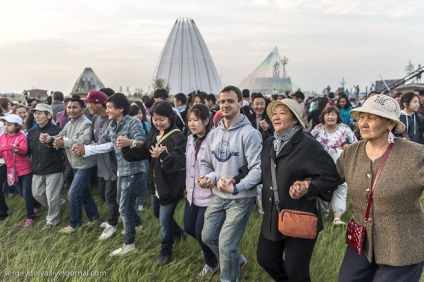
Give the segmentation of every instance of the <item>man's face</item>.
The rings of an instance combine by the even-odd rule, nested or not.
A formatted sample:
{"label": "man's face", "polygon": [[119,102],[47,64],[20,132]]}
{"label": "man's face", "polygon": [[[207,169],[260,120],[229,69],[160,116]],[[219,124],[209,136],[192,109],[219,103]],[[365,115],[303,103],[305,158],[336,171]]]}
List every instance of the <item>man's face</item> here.
{"label": "man's face", "polygon": [[420,104],[424,104],[424,96],[419,96]]}
{"label": "man's face", "polygon": [[106,105],[106,113],[107,113],[110,120],[117,120],[123,116],[123,109],[117,108],[115,107],[114,103],[110,102],[107,102]]}
{"label": "man's face", "polygon": [[237,96],[237,95],[233,90],[226,92],[221,92],[220,95],[220,109],[223,117],[226,119],[230,120],[234,118],[240,114],[240,110],[242,105],[241,100],[239,103]]}
{"label": "man's face", "polygon": [[80,102],[74,101],[70,101],[67,106],[67,110],[68,114],[71,118],[72,119],[76,119],[80,117],[84,114],[84,108],[81,107],[79,103]]}
{"label": "man's face", "polygon": [[205,103],[208,108],[212,108],[210,107],[214,106],[214,104],[212,100],[207,100],[206,98]]}
{"label": "man's face", "polygon": [[94,114],[98,114],[99,113],[102,106],[101,104],[97,104],[92,102],[88,102],[87,104],[87,108],[90,112],[90,113],[94,115]]}
{"label": "man's face", "polygon": [[33,112],[33,114],[34,118],[37,124],[43,126],[48,122],[52,115],[49,112],[49,115],[46,115],[46,112],[42,111],[37,111],[37,110]]}
{"label": "man's face", "polygon": [[266,106],[265,99],[263,98],[255,98],[252,103],[251,106],[257,117],[261,117],[263,114],[265,110],[265,104]]}

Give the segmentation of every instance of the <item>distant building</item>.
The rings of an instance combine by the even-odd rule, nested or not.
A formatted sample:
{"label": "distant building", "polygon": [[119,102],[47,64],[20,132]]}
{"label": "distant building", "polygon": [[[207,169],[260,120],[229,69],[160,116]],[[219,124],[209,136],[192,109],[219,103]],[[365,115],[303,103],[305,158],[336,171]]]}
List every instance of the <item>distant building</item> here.
{"label": "distant building", "polygon": [[162,79],[169,88],[171,94],[176,94],[181,92],[186,94],[198,90],[216,94],[219,93],[223,86],[205,42],[202,37],[194,21],[188,18],[177,19],[162,51],[154,75],[154,80]]}
{"label": "distant building", "polygon": [[43,100],[48,97],[48,92],[47,90],[37,89],[33,89],[29,90],[26,90],[26,92],[28,95],[28,97],[34,98],[36,99]]}
{"label": "distant building", "polygon": [[259,92],[265,95],[270,95],[274,93],[283,93],[292,91],[292,85],[291,78],[287,75],[285,67],[287,63],[287,59],[282,60],[279,54],[277,47],[275,47],[261,64],[247,77],[241,82],[240,87],[242,89],[249,89],[251,93],[255,92]]}
{"label": "distant building", "polygon": [[90,67],[87,67],[78,78],[70,94],[71,95],[80,95],[82,98],[87,96],[88,93],[93,90],[99,90],[104,87],[103,83],[101,81]]}

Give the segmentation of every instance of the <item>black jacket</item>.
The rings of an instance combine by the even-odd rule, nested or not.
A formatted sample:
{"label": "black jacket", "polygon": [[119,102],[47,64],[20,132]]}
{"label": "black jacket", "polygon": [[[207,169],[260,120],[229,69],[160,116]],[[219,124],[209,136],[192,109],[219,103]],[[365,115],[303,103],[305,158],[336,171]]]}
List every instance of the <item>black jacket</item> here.
{"label": "black jacket", "polygon": [[43,144],[39,142],[39,137],[41,133],[47,133],[51,136],[56,136],[61,130],[61,128],[52,124],[50,120],[46,125],[42,128],[38,126],[34,127],[29,130],[27,135],[29,152],[28,152],[31,156],[31,162],[32,166],[33,174],[40,175],[46,175],[56,173],[63,172],[64,168],[64,161],[65,161],[63,149],[56,150],[56,149],[52,147],[52,144]]}
{"label": "black jacket", "polygon": [[[262,136],[262,140],[264,141],[270,137],[273,136],[274,132],[274,127],[273,129],[272,123],[266,113],[264,113],[261,118],[261,120],[263,120],[265,119],[269,126],[267,130],[268,131],[263,131],[259,126],[259,132],[260,132]],[[247,117],[250,122],[255,129],[257,128],[257,124],[256,115],[257,114],[253,113],[247,116]]]}
{"label": "black jacket", "polygon": [[[160,204],[165,205],[177,202],[184,197],[185,185],[186,148],[187,138],[179,131],[177,131],[168,136],[161,144],[167,148],[168,152],[164,151],[158,158],[151,158],[149,149],[157,143],[157,137],[159,132],[156,128],[152,127],[141,149],[133,148],[135,149],[122,148],[123,158],[130,162],[149,159],[150,164],[148,176],[148,184],[151,189],[152,195],[155,193],[155,185],[159,195]],[[177,128],[176,126],[171,126],[165,133],[165,134],[171,130]]]}
{"label": "black jacket", "polygon": [[[316,140],[299,130],[284,147],[276,157],[273,143],[274,137],[267,139],[264,143],[261,161],[261,166],[263,177],[262,201],[264,213],[261,230],[264,237],[269,240],[276,241],[286,238],[278,230],[278,216],[272,188],[271,165],[271,158],[275,160],[276,166],[276,174],[279,198],[280,202],[280,209],[291,209],[311,212],[317,214],[318,218],[318,232],[323,229],[323,225],[319,205],[317,211],[317,197],[329,202],[332,197],[333,191],[337,188],[338,174],[333,160],[330,156]],[[292,199],[289,194],[289,188],[297,180],[303,181],[307,178],[312,178],[307,194],[299,200]]]}

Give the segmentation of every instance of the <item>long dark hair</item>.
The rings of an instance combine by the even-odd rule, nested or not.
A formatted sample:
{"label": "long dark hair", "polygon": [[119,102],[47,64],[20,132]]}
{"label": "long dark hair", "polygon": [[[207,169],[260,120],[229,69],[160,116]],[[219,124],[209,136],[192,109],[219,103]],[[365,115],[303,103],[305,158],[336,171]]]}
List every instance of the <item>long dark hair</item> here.
{"label": "long dark hair", "polygon": [[145,123],[146,122],[147,122],[145,115],[145,109],[143,113],[144,106],[143,108],[141,108],[137,105],[131,105],[129,109],[129,116],[133,116],[131,117],[137,116],[139,111],[142,111],[143,117],[141,121],[141,123],[145,132],[146,136],[148,133],[147,127]]}
{"label": "long dark hair", "polygon": [[189,110],[187,114],[187,120],[189,119],[188,118],[191,113],[195,115],[198,119],[200,119],[202,123],[207,120],[208,120],[208,122],[205,129],[205,135],[203,136],[198,136],[192,135],[196,138],[195,149],[196,147],[195,156],[196,160],[197,158],[198,152],[203,141],[212,128],[212,121],[209,114],[209,110],[206,105],[202,104],[194,104]]}
{"label": "long dark hair", "polygon": [[[342,109],[340,108],[348,109],[352,107],[352,106],[349,100],[347,95],[343,93],[340,93],[336,103],[337,107],[337,108]],[[341,99],[345,99],[346,103],[344,107],[340,107],[339,103]]]}

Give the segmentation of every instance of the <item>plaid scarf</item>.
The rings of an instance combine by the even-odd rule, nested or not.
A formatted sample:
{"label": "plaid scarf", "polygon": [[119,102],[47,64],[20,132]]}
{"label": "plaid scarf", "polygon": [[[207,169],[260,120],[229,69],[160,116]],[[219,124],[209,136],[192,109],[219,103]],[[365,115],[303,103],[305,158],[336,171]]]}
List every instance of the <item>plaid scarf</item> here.
{"label": "plaid scarf", "polygon": [[275,149],[276,153],[277,156],[287,142],[297,133],[297,131],[301,130],[301,128],[299,125],[295,125],[295,126],[282,133],[277,133],[275,130],[274,135],[274,139],[275,137],[274,144],[274,151]]}

